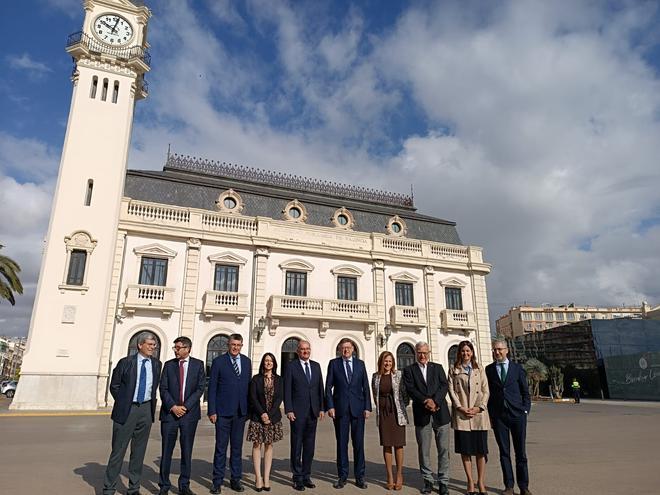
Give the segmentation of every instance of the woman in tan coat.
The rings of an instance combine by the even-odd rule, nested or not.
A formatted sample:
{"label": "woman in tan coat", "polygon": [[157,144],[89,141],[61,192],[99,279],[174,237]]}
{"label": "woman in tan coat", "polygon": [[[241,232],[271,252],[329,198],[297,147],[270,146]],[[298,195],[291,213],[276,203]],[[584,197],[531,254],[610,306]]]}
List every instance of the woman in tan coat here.
{"label": "woman in tan coat", "polygon": [[[461,341],[458,346],[457,358],[450,373],[449,392],[453,406],[452,419],[452,427],[455,432],[455,452],[461,454],[462,463],[467,477],[467,491],[469,495],[485,495],[485,466],[488,452],[487,437],[490,422],[487,409],[489,394],[488,382],[484,369],[479,366],[474,355],[474,347],[470,341]],[[474,454],[476,458],[478,481],[478,493],[475,489],[475,485],[472,473],[472,463],[471,458]]]}

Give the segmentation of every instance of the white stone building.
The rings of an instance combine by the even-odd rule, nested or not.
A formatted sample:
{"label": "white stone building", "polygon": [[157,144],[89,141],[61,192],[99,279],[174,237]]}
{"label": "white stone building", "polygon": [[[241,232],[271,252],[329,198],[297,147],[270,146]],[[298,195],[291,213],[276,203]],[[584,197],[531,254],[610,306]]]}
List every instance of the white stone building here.
{"label": "white stone building", "polygon": [[[85,0],[86,15],[82,33],[72,36],[66,50],[77,60],[69,119],[21,380],[12,409],[94,409],[108,404],[107,380],[115,362],[134,349],[134,337],[146,329],[158,338],[161,361],[172,357],[171,342],[182,334],[193,340],[192,354],[208,362],[224,350],[229,333],[243,334],[245,352],[257,367],[263,352],[270,351],[280,360],[280,371],[293,357],[298,338],[311,341],[313,358],[324,367],[335,354],[339,340],[348,336],[372,373],[381,350],[392,350],[401,365],[413,362],[415,341],[429,341],[434,360],[446,365],[454,346],[466,337],[474,342],[480,361],[489,362],[490,335],[485,279],[491,267],[484,262],[481,248],[462,244],[454,223],[417,213],[410,197],[169,154],[163,171],[126,170],[134,102],[147,96],[143,75],[150,68],[145,37],[150,10],[125,0]],[[107,37],[119,36],[112,27],[121,26],[121,36],[108,45]]]}

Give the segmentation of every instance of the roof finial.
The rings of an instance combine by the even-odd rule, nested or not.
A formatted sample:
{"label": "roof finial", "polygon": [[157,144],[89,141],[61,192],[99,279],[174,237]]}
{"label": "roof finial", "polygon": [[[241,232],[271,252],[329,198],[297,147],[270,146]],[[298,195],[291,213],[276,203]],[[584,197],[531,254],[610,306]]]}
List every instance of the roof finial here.
{"label": "roof finial", "polygon": [[411,206],[414,206],[414,187],[412,182],[411,185]]}
{"label": "roof finial", "polygon": [[167,157],[167,161],[169,161],[170,155],[171,145],[169,142],[168,144]]}

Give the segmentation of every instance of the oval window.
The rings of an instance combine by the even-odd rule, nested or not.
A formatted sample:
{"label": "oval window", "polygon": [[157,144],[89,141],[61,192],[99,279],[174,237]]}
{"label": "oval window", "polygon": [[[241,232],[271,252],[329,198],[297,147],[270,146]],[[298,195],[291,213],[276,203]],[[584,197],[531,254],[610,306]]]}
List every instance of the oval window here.
{"label": "oval window", "polygon": [[238,205],[237,204],[236,200],[232,197],[226,197],[224,200],[224,206],[229,209],[232,209],[236,207]]}
{"label": "oval window", "polygon": [[394,221],[391,225],[391,230],[395,233],[400,233],[401,231],[401,226],[399,223],[395,222]]}
{"label": "oval window", "polygon": [[300,218],[301,214],[301,210],[299,208],[295,207],[291,207],[288,212],[288,213],[290,217],[295,219]]}
{"label": "oval window", "polygon": [[343,214],[341,214],[337,216],[337,222],[341,225],[347,225],[349,222],[349,220],[347,216]]}

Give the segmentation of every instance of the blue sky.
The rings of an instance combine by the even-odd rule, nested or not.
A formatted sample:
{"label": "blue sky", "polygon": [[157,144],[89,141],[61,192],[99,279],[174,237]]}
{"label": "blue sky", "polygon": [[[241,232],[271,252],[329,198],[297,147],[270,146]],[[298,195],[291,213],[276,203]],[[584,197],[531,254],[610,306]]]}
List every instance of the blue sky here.
{"label": "blue sky", "polygon": [[[161,168],[169,144],[177,152],[258,167],[403,192],[415,188],[416,203],[421,213],[456,220],[463,242],[483,246],[486,260],[495,266],[488,282],[491,320],[522,301],[589,304],[660,304],[660,193],[660,122],[660,77],[659,6],[657,2],[515,2],[425,1],[399,2],[159,0],[150,3],[154,14],[148,29],[152,55],[149,98],[137,104],[129,168]],[[26,292],[15,308],[0,302],[0,334],[26,334],[70,102],[72,62],[64,50],[67,35],[81,29],[83,13],[79,0],[33,0],[3,3],[0,19],[4,42],[0,58],[0,209],[17,213],[0,222],[0,243],[22,266]]]}

